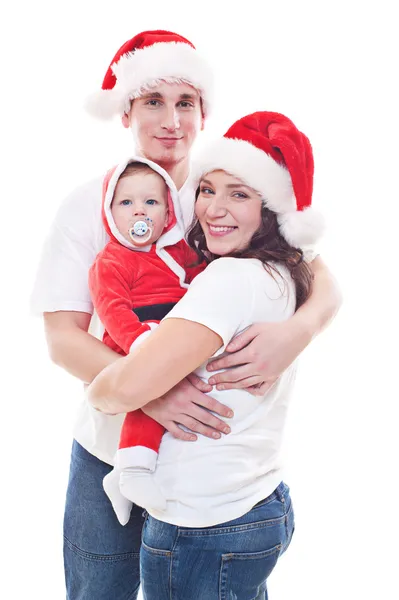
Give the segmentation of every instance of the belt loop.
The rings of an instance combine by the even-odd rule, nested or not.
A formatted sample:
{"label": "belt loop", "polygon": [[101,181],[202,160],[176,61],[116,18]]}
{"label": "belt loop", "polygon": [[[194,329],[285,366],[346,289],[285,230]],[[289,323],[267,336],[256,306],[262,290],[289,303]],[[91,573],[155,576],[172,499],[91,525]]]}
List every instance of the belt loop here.
{"label": "belt loop", "polygon": [[275,493],[278,499],[283,503],[285,503],[285,498],[283,492],[284,488],[284,484],[282,481],[275,490]]}

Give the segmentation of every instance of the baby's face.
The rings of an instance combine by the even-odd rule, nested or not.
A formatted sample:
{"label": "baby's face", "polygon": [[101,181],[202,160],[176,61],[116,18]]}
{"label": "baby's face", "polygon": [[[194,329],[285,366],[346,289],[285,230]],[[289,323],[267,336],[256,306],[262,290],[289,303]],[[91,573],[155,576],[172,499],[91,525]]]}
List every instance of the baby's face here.
{"label": "baby's face", "polygon": [[[155,173],[136,173],[124,177],[118,181],[111,206],[111,211],[116,227],[124,238],[134,245],[140,246],[154,243],[161,235],[168,221],[167,187],[163,178]],[[138,226],[134,227],[137,222]]]}

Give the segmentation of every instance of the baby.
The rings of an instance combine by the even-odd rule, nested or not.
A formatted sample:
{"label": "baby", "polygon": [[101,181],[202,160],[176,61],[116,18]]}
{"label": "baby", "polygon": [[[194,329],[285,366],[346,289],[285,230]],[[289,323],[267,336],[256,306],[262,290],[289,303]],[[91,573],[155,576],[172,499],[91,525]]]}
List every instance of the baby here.
{"label": "baby", "polygon": [[[144,158],[133,158],[111,170],[104,179],[102,216],[110,241],[98,255],[89,272],[89,285],[94,307],[105,329],[103,342],[118,353],[125,355],[142,342],[185,293],[194,276],[204,269],[205,265],[191,266],[198,258],[185,242],[177,190],[169,176],[161,167]],[[154,489],[151,473],[155,470],[160,443],[165,430],[161,425],[146,415],[140,409],[126,415],[122,428],[114,469],[104,480],[104,488],[111,501],[118,518],[123,525],[128,522],[132,503],[149,506],[162,510],[164,502],[158,490]]]}

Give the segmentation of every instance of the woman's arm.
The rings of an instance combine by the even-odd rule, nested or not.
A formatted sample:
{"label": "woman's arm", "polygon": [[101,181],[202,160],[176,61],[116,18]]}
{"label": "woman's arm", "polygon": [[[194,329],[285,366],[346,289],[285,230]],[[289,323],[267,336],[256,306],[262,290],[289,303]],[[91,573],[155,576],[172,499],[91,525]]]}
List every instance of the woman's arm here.
{"label": "woman's arm", "polygon": [[196,322],[178,318],[171,318],[164,321],[142,345],[130,354],[104,369],[94,380],[88,389],[88,400],[98,409],[104,412],[114,414],[132,411],[163,395],[215,353],[223,344],[221,337],[209,328]]}
{"label": "woman's arm", "polygon": [[321,258],[317,257],[312,261],[311,265],[314,275],[314,282],[311,296],[307,300],[289,320],[278,323],[258,323],[248,329],[227,346],[226,350],[232,354],[211,362],[208,367],[208,371],[237,367],[212,376],[209,380],[210,385],[217,385],[217,389],[232,389],[247,388],[254,385],[259,387],[249,390],[256,394],[263,395],[316,336],[329,325],[337,313],[342,303],[342,298],[337,282]]}
{"label": "woman's arm", "polygon": [[[90,314],[78,312],[59,311],[54,313],[45,313],[44,317],[47,341],[51,358],[53,362],[74,376],[86,383],[91,383],[104,368],[118,360],[123,360],[121,356],[87,332],[91,316]],[[197,433],[212,438],[218,431],[226,433],[226,423],[212,413],[228,418],[232,416],[230,409],[205,393],[210,391],[204,382],[195,382],[196,377],[189,380],[185,379],[164,395],[147,405],[146,413],[160,423],[176,438],[188,441],[196,440],[196,436],[180,428],[177,424],[182,425]]]}

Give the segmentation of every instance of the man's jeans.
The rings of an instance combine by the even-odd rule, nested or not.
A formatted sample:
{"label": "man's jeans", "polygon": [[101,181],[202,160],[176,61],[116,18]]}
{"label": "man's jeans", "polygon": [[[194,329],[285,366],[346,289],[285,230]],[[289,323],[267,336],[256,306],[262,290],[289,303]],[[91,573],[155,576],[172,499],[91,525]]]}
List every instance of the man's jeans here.
{"label": "man's jeans", "polygon": [[144,600],[267,600],[266,580],[275,566],[279,557],[287,548],[291,540],[294,529],[294,516],[288,487],[282,482],[269,497],[259,503],[243,517],[209,528],[194,529],[176,526],[161,522],[148,516],[144,526],[141,553],[141,571]]}
{"label": "man's jeans", "polygon": [[67,600],[136,600],[140,583],[139,556],[142,528],[144,520],[142,507],[133,506],[129,523],[124,527],[119,524],[112,508],[111,504],[102,487],[103,478],[111,471],[112,467],[96,458],[74,441],[72,450],[70,475],[67,493],[64,523],[64,559],[67,594]]}

